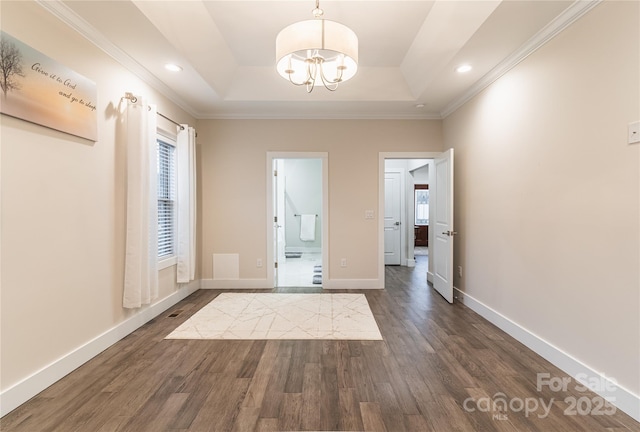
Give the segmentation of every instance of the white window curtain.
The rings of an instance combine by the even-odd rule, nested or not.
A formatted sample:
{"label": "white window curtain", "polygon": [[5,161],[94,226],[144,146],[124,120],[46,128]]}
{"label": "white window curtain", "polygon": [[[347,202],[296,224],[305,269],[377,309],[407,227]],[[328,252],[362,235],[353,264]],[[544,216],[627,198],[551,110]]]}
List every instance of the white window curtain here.
{"label": "white window curtain", "polygon": [[158,226],[157,203],[157,160],[156,149],[157,111],[155,106],[147,104],[142,97],[137,96],[137,102],[128,101],[126,112],[127,179],[126,242],[123,307],[128,308],[138,308],[145,304],[149,304],[158,297],[157,234]]}
{"label": "white window curtain", "polygon": [[195,129],[186,125],[182,125],[177,135],[176,159],[177,165],[177,283],[187,283],[195,278],[196,246],[195,232],[196,222],[196,198]]}

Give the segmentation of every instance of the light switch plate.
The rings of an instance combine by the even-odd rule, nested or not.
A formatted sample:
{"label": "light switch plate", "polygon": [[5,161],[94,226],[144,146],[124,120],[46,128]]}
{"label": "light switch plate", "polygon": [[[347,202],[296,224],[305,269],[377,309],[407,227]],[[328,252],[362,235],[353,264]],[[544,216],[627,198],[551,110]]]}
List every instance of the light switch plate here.
{"label": "light switch plate", "polygon": [[636,122],[629,123],[628,128],[628,144],[631,144],[640,143],[640,121],[636,121]]}

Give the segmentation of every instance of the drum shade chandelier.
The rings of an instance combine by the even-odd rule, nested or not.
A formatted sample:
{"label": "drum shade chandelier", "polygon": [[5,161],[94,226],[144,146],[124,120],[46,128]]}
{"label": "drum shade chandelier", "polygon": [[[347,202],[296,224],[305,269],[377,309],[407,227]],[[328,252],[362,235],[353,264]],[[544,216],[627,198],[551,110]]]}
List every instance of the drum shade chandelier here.
{"label": "drum shade chandelier", "polygon": [[276,40],[276,48],[277,70],[281,76],[297,86],[305,86],[308,93],[312,91],[315,85],[319,80],[329,91],[335,91],[339,84],[350,79],[356,74],[358,61],[358,39],[355,33],[349,28],[339,23],[321,18],[324,13],[319,7],[319,0],[316,0],[316,8],[312,11],[314,19],[297,22],[286,27],[278,33]]}

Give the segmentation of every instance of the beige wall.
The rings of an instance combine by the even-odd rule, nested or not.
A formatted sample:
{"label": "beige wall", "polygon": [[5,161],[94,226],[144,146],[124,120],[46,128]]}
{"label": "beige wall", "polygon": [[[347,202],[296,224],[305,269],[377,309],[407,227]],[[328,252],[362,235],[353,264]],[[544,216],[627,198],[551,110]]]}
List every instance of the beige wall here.
{"label": "beige wall", "polygon": [[[123,68],[112,59],[35,3],[2,1],[2,29],[37,50],[96,82],[98,95],[98,142],[90,142],[6,116],[1,117],[1,189],[2,195],[1,272],[1,390],[5,390],[136,314],[121,308],[124,258],[125,184],[125,146],[117,137],[117,108],[126,90],[143,95],[158,104],[159,111],[179,121],[194,124],[194,120]],[[176,291],[174,266],[160,273],[160,299]]]}
{"label": "beige wall", "polygon": [[[240,279],[266,279],[266,268],[256,268],[256,259],[266,259],[267,244],[266,223],[268,199],[265,186],[267,152],[327,152],[329,176],[329,253],[330,279],[374,279],[378,277],[378,239],[377,220],[364,220],[364,211],[378,209],[378,184],[379,152],[421,152],[442,150],[441,122],[425,120],[314,120],[199,120],[197,126],[200,149],[203,237],[201,260],[203,279],[212,279],[212,254],[240,254]],[[342,269],[339,264],[341,258],[347,258],[348,266]]]}
{"label": "beige wall", "polygon": [[442,122],[446,145],[455,148],[456,239],[455,262],[464,267],[464,277],[455,279],[455,286],[595,370],[613,378],[633,393],[640,394],[640,297],[639,255],[640,239],[640,145],[627,145],[627,123],[640,119],[639,2],[604,2]]}

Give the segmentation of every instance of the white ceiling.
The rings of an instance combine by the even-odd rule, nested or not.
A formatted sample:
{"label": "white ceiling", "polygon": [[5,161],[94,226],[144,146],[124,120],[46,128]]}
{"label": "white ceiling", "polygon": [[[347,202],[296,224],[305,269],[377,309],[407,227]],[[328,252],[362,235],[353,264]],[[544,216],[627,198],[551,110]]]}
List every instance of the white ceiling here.
{"label": "white ceiling", "polygon": [[[40,2],[197,118],[441,118],[584,12],[596,2],[584,1],[498,0],[494,1],[422,0],[346,0],[320,1],[325,18],[343,23],[355,31],[359,39],[359,68],[356,76],[332,93],[319,86],[310,94],[280,77],[275,70],[275,37],[281,29],[294,22],[312,18],[313,0],[231,0],[151,1],[147,0],[99,1]],[[177,74],[163,68],[168,61],[178,64],[185,69]],[[454,71],[461,63],[470,63],[474,69],[465,75]]]}

